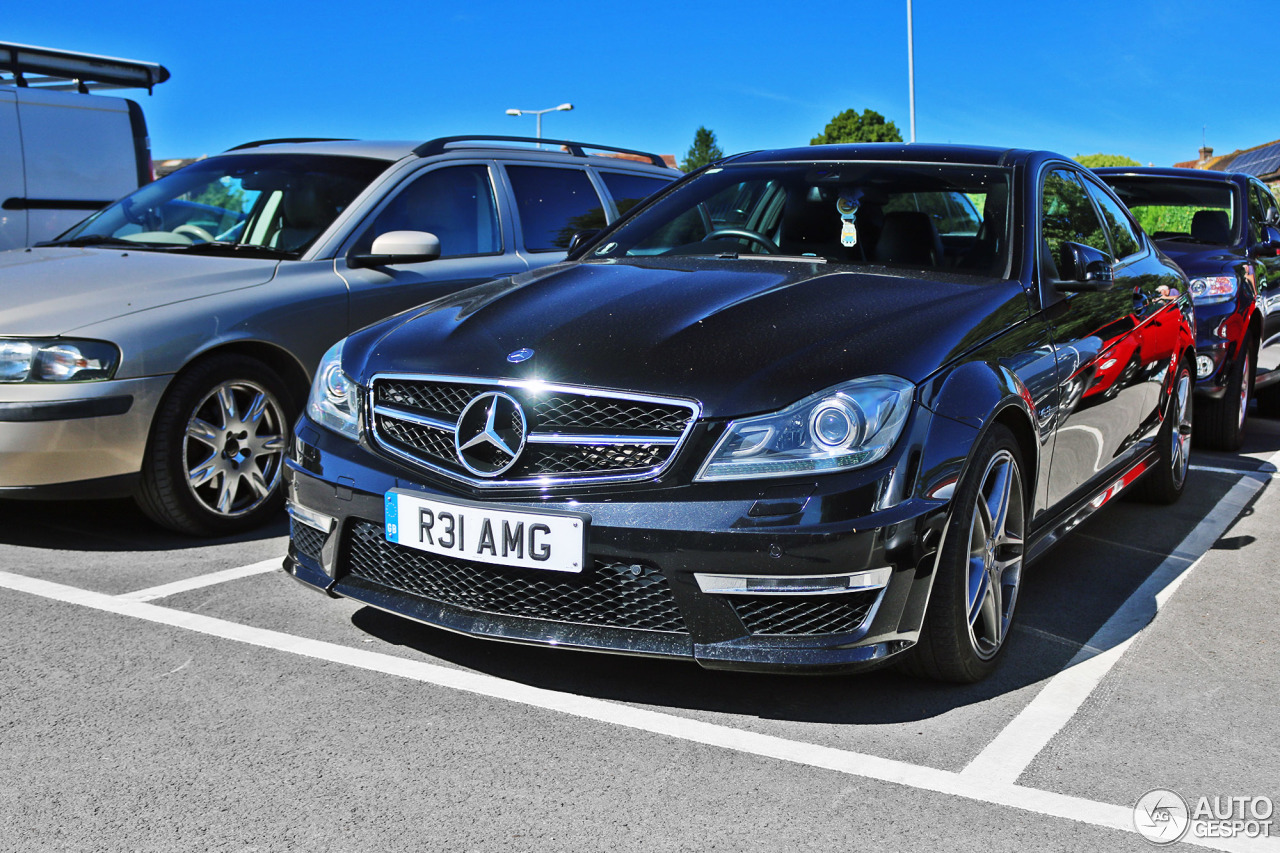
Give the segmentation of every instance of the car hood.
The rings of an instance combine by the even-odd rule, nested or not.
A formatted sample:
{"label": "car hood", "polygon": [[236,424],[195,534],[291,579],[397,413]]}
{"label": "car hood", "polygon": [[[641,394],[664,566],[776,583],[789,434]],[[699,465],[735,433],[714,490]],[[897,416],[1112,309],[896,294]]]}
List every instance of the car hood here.
{"label": "car hood", "polygon": [[[1020,283],[946,275],[923,280],[895,275],[854,272],[821,264],[779,261],[666,259],[660,261],[592,262],[556,266],[479,286],[427,305],[424,311],[392,319],[353,337],[344,351],[345,368],[366,384],[374,373],[384,372],[531,379],[700,400],[708,417],[733,416],[777,409],[817,390],[863,375],[892,374],[917,382],[963,351],[1028,314],[1028,304]],[[528,360],[513,364],[507,356],[525,347],[534,351]]]}
{"label": "car hood", "polygon": [[0,336],[45,337],[69,334],[83,327],[128,314],[263,283],[272,278],[279,261],[247,258],[225,258],[128,249],[46,247],[0,252]]}
{"label": "car hood", "polygon": [[1178,265],[1189,276],[1214,274],[1226,270],[1246,259],[1245,253],[1242,249],[1220,245],[1208,245],[1174,241],[1159,241],[1158,245],[1162,252]]}

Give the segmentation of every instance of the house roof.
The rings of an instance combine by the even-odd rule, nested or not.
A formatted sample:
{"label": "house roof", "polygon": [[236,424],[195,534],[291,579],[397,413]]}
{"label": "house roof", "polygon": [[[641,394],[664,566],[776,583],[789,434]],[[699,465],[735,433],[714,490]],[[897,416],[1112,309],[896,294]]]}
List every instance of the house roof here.
{"label": "house roof", "polygon": [[1220,171],[1240,172],[1267,180],[1273,180],[1280,177],[1280,139],[1256,146],[1211,158],[1203,164],[1196,161],[1174,165]]}

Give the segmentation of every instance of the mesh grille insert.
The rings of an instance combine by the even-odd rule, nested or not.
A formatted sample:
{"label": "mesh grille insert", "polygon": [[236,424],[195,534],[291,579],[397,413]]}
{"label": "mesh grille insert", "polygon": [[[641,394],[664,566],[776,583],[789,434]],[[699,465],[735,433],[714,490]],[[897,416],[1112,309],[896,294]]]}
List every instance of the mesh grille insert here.
{"label": "mesh grille insert", "polygon": [[297,552],[319,563],[322,548],[326,539],[326,534],[310,526],[290,518],[290,537]]}
{"label": "mesh grille insert", "polygon": [[853,633],[861,627],[879,595],[878,589],[870,591],[821,596],[728,596],[743,623],[752,634],[766,635],[801,636]]}
{"label": "mesh grille insert", "polygon": [[566,623],[686,634],[687,630],[664,577],[653,567],[597,562],[581,574],[545,572],[454,560],[387,542],[382,526],[357,520],[350,525],[344,549],[343,566],[355,577],[451,606],[491,614]]}

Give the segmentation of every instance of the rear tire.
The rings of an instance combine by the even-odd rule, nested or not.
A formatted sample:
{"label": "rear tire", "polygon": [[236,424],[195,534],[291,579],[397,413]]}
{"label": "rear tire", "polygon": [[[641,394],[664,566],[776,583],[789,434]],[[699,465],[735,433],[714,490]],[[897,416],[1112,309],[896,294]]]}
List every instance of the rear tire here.
{"label": "rear tire", "polygon": [[216,536],[232,534],[261,525],[278,512],[283,502],[283,470],[289,430],[295,415],[292,399],[280,378],[262,363],[247,357],[229,354],[212,356],[189,367],[175,378],[155,415],[135,499],[145,514],[164,527],[192,536]]}
{"label": "rear tire", "polygon": [[1179,364],[1166,408],[1165,417],[1157,436],[1157,460],[1133,487],[1133,497],[1146,502],[1160,504],[1172,504],[1179,499],[1184,489],[1188,471],[1193,419],[1191,363],[1185,359]]}
{"label": "rear tire", "polygon": [[1021,450],[1011,431],[998,423],[981,440],[955,494],[919,641],[905,656],[900,667],[908,673],[937,680],[964,683],[976,682],[992,674],[1007,644],[1022,575],[1026,514]]}
{"label": "rear tire", "polygon": [[1243,443],[1249,401],[1252,397],[1255,359],[1252,340],[1247,340],[1240,356],[1231,370],[1224,396],[1217,400],[1208,401],[1196,407],[1196,443],[1207,448],[1224,451],[1237,451]]}

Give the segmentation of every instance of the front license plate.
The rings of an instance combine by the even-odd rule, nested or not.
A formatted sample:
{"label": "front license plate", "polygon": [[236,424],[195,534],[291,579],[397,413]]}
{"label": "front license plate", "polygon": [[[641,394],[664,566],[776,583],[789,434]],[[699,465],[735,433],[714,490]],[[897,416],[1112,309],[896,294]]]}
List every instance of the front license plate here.
{"label": "front license plate", "polygon": [[385,494],[385,536],[388,541],[412,548],[454,558],[517,567],[574,573],[581,572],[585,564],[587,515],[499,509],[480,503],[429,498],[393,489]]}

